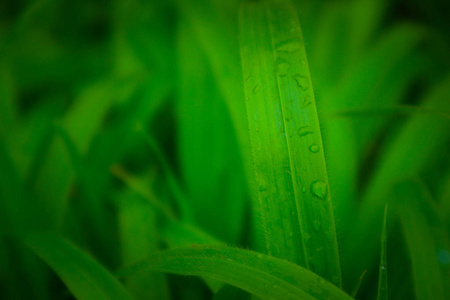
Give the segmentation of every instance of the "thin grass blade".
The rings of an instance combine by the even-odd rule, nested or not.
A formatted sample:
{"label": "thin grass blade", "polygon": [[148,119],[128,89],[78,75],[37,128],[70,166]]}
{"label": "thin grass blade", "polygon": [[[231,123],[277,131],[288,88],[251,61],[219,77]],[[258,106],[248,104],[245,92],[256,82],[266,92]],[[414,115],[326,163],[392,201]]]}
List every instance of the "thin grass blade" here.
{"label": "thin grass blade", "polygon": [[378,291],[377,300],[388,300],[388,284],[387,261],[387,232],[386,227],[388,210],[388,206],[386,203],[384,215],[382,234],[381,237],[381,253],[379,271],[378,287]]}

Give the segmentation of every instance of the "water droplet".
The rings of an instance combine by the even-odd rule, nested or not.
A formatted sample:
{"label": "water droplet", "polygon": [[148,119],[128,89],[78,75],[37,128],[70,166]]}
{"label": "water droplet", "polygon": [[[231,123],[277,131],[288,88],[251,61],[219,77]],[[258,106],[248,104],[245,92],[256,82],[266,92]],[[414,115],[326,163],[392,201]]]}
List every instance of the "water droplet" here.
{"label": "water droplet", "polygon": [[333,233],[332,229],[330,229],[326,231],[326,235],[327,241],[328,243],[332,243],[333,241]]}
{"label": "water droplet", "polygon": [[306,186],[303,186],[301,189],[302,192],[305,193],[307,192],[307,190]]}
{"label": "water droplet", "polygon": [[296,83],[298,87],[304,91],[308,89],[309,87],[308,78],[305,76],[298,74],[294,75],[293,74],[292,78]]}
{"label": "water droplet", "polygon": [[320,231],[321,227],[321,225],[322,225],[320,221],[316,219],[316,220],[313,221],[313,229],[316,231]]}
{"label": "water droplet", "polygon": [[255,94],[259,92],[260,90],[260,86],[258,85],[256,85],[253,90],[253,91]]}
{"label": "water droplet", "polygon": [[310,96],[306,96],[304,98],[303,97],[302,108],[306,108],[312,104],[312,101]]}
{"label": "water droplet", "polygon": [[304,127],[300,127],[299,132],[300,137],[302,137],[313,133],[313,132],[310,128],[309,126],[302,126]]}
{"label": "water droplet", "polygon": [[260,182],[259,186],[259,190],[260,192],[264,192],[268,190],[267,184],[264,182]]}
{"label": "water droplet", "polygon": [[300,40],[297,38],[292,38],[282,41],[281,41],[275,44],[275,49],[279,51],[284,51],[289,52],[298,51],[300,48],[301,50],[301,40]]}
{"label": "water droplet", "polygon": [[319,180],[312,183],[311,188],[312,193],[316,196],[321,199],[325,199],[328,194],[328,188],[326,183],[322,181]]}
{"label": "water droplet", "polygon": [[315,153],[319,152],[319,146],[315,144],[312,144],[309,148],[311,152]]}
{"label": "water droplet", "polygon": [[246,83],[247,82],[251,79],[252,76],[249,74],[245,79]]}
{"label": "water droplet", "polygon": [[278,74],[281,76],[286,76],[290,74],[291,65],[288,60],[285,59],[281,57],[277,57],[276,61]]}

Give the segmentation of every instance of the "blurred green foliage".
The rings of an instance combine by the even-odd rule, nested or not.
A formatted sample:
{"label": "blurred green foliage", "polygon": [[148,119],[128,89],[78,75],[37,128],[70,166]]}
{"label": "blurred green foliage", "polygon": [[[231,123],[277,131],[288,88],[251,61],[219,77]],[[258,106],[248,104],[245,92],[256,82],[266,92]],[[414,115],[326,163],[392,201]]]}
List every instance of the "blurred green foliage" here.
{"label": "blurred green foliage", "polygon": [[[66,1],[46,0],[8,0],[0,2],[0,299],[64,299],[90,297],[105,290],[114,291],[119,299],[130,296],[137,299],[246,299],[248,294],[209,278],[183,277],[147,271],[117,282],[113,275],[116,270],[163,250],[201,244],[225,244],[265,252],[258,212],[253,209],[253,169],[239,48],[238,13],[242,0],[121,1],[95,0]],[[387,257],[387,295],[393,299],[447,299],[450,295],[450,67],[450,5],[448,1],[400,0],[352,0],[326,1],[293,0],[301,24],[317,103],[334,209],[344,291],[361,299],[377,298],[384,206],[389,202],[383,252]],[[161,271],[181,274],[189,260],[178,271],[171,265]],[[76,293],[94,284],[94,294]]]}

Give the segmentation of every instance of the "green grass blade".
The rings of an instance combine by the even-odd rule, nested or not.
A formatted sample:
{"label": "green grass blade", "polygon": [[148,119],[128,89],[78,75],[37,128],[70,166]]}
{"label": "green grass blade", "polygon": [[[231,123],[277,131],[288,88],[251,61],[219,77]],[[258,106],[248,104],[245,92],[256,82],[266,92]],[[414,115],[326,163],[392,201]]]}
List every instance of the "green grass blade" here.
{"label": "green grass blade", "polygon": [[235,32],[232,32],[230,26],[221,21],[222,17],[220,12],[216,11],[210,1],[199,0],[185,1],[181,0],[177,2],[180,7],[180,11],[189,26],[194,32],[204,50],[220,89],[226,101],[237,135],[238,140],[242,147],[244,157],[247,151],[245,148],[248,144],[248,133],[245,116],[245,104],[240,100],[243,100],[243,94],[241,78],[241,71],[238,63],[239,59],[238,42],[235,36]]}
{"label": "green grass blade", "polygon": [[[397,201],[397,213],[401,222],[412,265],[413,275],[417,299],[421,300],[430,299],[447,299],[445,290],[447,282],[443,274],[448,274],[450,268],[447,266],[445,271],[441,269],[439,258],[439,253],[443,250],[448,252],[448,233],[442,234],[443,226],[433,202],[424,185],[419,182],[413,181],[405,181],[395,186],[394,190]],[[442,246],[447,247],[442,250]]]}
{"label": "green grass blade", "polygon": [[14,80],[9,69],[3,65],[1,66],[0,77],[0,124],[3,124],[0,127],[0,136],[4,139],[8,137],[11,131],[16,125],[14,121],[16,117],[16,112],[17,110],[15,102],[15,92]]}
{"label": "green grass blade", "polygon": [[293,9],[283,1],[276,1],[268,5],[257,3],[249,3],[243,6],[240,15],[240,28],[241,50],[247,106],[255,172],[263,220],[265,224],[267,249],[269,254],[286,259],[307,267],[340,286],[341,278],[332,205],[329,190],[321,134],[301,30],[297,17]]}
{"label": "green grass blade", "polygon": [[231,299],[238,300],[249,300],[251,299],[251,295],[244,291],[243,290],[231,285],[226,284],[215,294],[213,300],[227,300]]}
{"label": "green grass blade", "polygon": [[212,233],[233,244],[237,243],[242,233],[246,186],[245,175],[240,154],[239,146],[228,109],[223,95],[221,94],[218,81],[214,76],[203,49],[199,46],[198,38],[184,21],[178,28],[178,59],[180,68],[179,91],[176,103],[178,149],[182,177],[184,182],[196,223]]}
{"label": "green grass blade", "polygon": [[154,195],[152,190],[141,178],[135,177],[119,166],[113,166],[111,172],[125,183],[129,189],[144,199],[165,218],[166,224],[163,228],[161,233],[170,247],[180,247],[197,244],[214,244],[221,243],[219,240],[193,225],[178,220],[171,208]]}
{"label": "green grass blade", "polygon": [[142,271],[151,270],[178,274],[210,277],[240,288],[263,299],[352,299],[337,287],[324,279],[308,270],[287,261],[252,251],[223,246],[195,246],[197,247],[185,248],[163,252],[154,255],[143,261],[120,271],[120,276],[128,276]]}
{"label": "green grass blade", "polygon": [[[186,221],[179,221],[171,208],[154,195],[152,190],[142,179],[129,174],[128,172],[119,166],[115,166],[110,170],[115,176],[123,181],[127,186],[129,190],[146,200],[149,205],[164,217],[167,224],[158,232],[170,248],[175,248],[201,244],[221,244],[222,242],[195,226],[185,222]],[[223,285],[219,282],[206,278],[205,281],[212,291],[216,291]],[[135,236],[135,233],[130,233],[130,235]]]}
{"label": "green grass blade", "polygon": [[381,252],[379,272],[378,291],[377,300],[388,300],[388,284],[387,261],[387,232],[386,227],[388,210],[388,206],[386,203],[384,215],[382,234],[381,237]]}
{"label": "green grass blade", "polygon": [[137,193],[147,200],[151,205],[158,209],[160,213],[164,216],[170,219],[175,219],[176,217],[174,213],[171,208],[164,203],[159,200],[149,188],[147,184],[142,180],[130,174],[124,169],[117,165],[111,168],[111,173],[118,178],[124,182],[129,188]]}
{"label": "green grass blade", "polygon": [[360,277],[359,278],[358,282],[353,291],[351,294],[353,298],[356,298],[358,294],[359,290],[360,289],[364,279],[367,272],[367,270],[364,270]]}
{"label": "green grass blade", "polygon": [[171,190],[179,208],[181,216],[181,218],[187,222],[192,222],[193,218],[191,209],[189,201],[186,196],[168,162],[168,160],[155,139],[141,128],[139,128],[139,132],[141,136],[149,146],[168,181],[168,184]]}
{"label": "green grass blade", "polygon": [[[124,266],[133,263],[142,259],[158,250],[160,242],[156,225],[157,221],[155,211],[148,202],[140,197],[130,190],[127,190],[118,196],[118,213],[121,244],[122,246],[122,259]],[[165,275],[160,273],[147,272],[128,278],[125,285],[135,299],[170,299],[169,294],[169,287]]]}
{"label": "green grass blade", "polygon": [[[90,142],[99,128],[114,98],[114,83],[110,80],[106,80],[91,85],[81,92],[73,107],[70,109],[61,124],[67,131],[76,146],[83,155],[86,152]],[[66,147],[61,139],[55,139],[52,144],[45,162],[38,177],[36,184],[37,193],[44,203],[42,204],[49,211],[48,218],[53,225],[57,227],[62,225],[64,214],[68,204],[67,199],[75,173],[71,166],[70,158],[67,152]]]}
{"label": "green grass blade", "polygon": [[58,275],[77,299],[131,299],[129,294],[111,274],[94,260],[85,254],[85,253],[58,236],[51,234],[33,234],[24,239],[25,244],[30,248],[48,264]]}
{"label": "green grass blade", "polygon": [[[381,233],[381,226],[377,225],[383,217],[383,209],[386,202],[387,194],[393,183],[409,178],[413,178],[429,164],[447,150],[447,145],[450,138],[450,122],[445,118],[435,116],[431,114],[418,114],[410,118],[399,131],[394,133],[390,140],[380,152],[379,163],[366,190],[361,204],[358,222],[351,234],[351,243],[348,256],[361,261],[356,265],[362,270],[357,270],[359,275],[375,257],[377,240],[373,238]],[[445,114],[449,113],[448,99],[450,95],[450,77],[448,77],[428,92],[421,104],[425,108],[439,111]],[[360,255],[361,246],[367,249],[364,255]]]}

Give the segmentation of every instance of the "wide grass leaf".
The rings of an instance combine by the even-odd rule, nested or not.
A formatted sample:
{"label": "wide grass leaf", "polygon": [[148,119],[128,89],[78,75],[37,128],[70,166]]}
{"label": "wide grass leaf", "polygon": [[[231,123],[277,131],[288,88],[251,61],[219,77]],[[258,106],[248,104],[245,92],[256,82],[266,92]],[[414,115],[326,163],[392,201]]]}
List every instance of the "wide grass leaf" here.
{"label": "wide grass leaf", "polygon": [[218,83],[197,40],[197,36],[184,23],[179,26],[178,41],[178,57],[180,69],[179,89],[178,98],[176,103],[178,126],[178,149],[182,176],[186,186],[186,191],[197,224],[230,243],[237,243],[242,231],[243,216],[245,201],[245,174],[243,168],[238,145],[230,115],[223,96],[220,92]]}
{"label": "wide grass leaf", "polygon": [[24,239],[25,244],[29,247],[49,265],[58,275],[77,299],[132,299],[127,292],[120,284],[108,271],[82,251],[60,237],[56,235],[48,233],[32,234]]}
{"label": "wide grass leaf", "polygon": [[240,288],[263,299],[352,299],[337,287],[319,276],[306,269],[284,260],[251,251],[224,246],[194,246],[192,247],[166,251],[155,254],[143,261],[124,269],[120,272],[120,276],[128,276],[144,271],[158,271],[176,274],[210,277]]}
{"label": "wide grass leaf", "polygon": [[303,265],[338,285],[341,281],[339,261],[332,205],[330,196],[321,135],[302,34],[297,16],[291,6],[286,1],[272,1],[268,3],[248,3],[243,6],[240,13],[240,28],[241,50],[248,117],[256,181],[268,253],[275,256]]}

